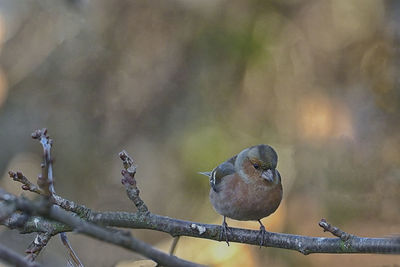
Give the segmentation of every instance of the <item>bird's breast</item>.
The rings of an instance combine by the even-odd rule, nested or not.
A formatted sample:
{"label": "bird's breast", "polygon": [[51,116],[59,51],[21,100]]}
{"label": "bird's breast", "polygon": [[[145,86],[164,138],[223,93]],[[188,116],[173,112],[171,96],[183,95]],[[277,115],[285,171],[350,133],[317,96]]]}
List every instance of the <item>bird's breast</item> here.
{"label": "bird's breast", "polygon": [[238,220],[257,220],[266,217],[275,211],[278,207],[282,198],[282,188],[281,184],[277,184],[267,183],[262,180],[246,183],[236,174],[224,177],[220,184],[219,183],[218,193],[211,189],[210,192],[210,200],[215,210],[222,215]]}

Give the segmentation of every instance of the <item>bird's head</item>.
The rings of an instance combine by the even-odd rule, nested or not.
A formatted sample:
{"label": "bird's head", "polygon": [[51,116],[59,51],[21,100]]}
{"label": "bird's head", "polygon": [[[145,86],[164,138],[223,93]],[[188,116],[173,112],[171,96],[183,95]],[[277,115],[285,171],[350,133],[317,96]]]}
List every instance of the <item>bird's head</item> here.
{"label": "bird's head", "polygon": [[252,181],[260,179],[263,179],[269,183],[280,183],[280,177],[279,173],[276,169],[278,157],[276,152],[270,145],[261,144],[256,146],[250,147],[246,149],[239,153],[237,159],[235,163],[235,167],[240,175],[247,181]]}

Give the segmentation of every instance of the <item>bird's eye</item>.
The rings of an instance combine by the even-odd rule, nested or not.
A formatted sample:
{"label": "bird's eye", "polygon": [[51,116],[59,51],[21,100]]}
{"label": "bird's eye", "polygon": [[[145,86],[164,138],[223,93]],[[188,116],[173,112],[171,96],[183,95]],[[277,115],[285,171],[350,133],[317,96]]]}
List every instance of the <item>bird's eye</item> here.
{"label": "bird's eye", "polygon": [[255,169],[259,169],[259,165],[257,164],[253,164],[253,166]]}

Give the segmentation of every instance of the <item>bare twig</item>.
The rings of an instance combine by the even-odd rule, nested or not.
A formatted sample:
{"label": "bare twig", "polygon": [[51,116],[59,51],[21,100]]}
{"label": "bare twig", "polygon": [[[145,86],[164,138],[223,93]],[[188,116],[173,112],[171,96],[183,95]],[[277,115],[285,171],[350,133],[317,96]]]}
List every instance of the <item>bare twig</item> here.
{"label": "bare twig", "polygon": [[[120,227],[142,229],[149,229],[168,233],[172,236],[188,236],[222,241],[219,238],[220,225],[211,225],[179,220],[150,213],[104,212],[95,212],[85,207],[85,216],[79,216],[90,222],[106,226]],[[371,238],[354,236],[351,240],[344,245],[339,238],[332,238],[312,237],[274,233],[270,233],[264,242],[264,246],[289,249],[298,251],[304,254],[317,253],[389,253],[400,254],[400,238]],[[9,227],[17,228],[24,232],[34,232],[54,223],[54,227],[60,231],[70,231],[73,229],[59,223],[48,221],[39,217],[35,217],[38,226],[36,229],[33,219],[26,220],[26,224],[22,227],[18,227],[16,222],[21,221],[20,214],[7,221]],[[258,231],[249,230],[236,228],[232,228],[232,234],[228,241],[259,245]],[[81,206],[60,197],[59,203],[72,203],[72,207],[81,207]],[[135,184],[136,180],[128,182]]]}
{"label": "bare twig", "polygon": [[73,230],[70,227],[65,225],[65,224],[47,219],[40,216],[32,216],[25,213],[15,212],[7,219],[0,223],[11,229],[19,230],[21,234],[32,233],[48,233],[52,236],[56,235],[63,232],[69,232]]}
{"label": "bare twig", "polygon": [[333,226],[330,224],[323,218],[319,223],[319,226],[323,228],[325,233],[327,231],[331,233],[335,236],[340,238],[342,241],[346,241],[353,236],[343,231],[338,228]]}
{"label": "bare twig", "polygon": [[54,203],[62,208],[67,211],[70,211],[80,216],[80,217],[87,218],[90,216],[91,210],[83,205],[80,205],[74,202],[63,198],[54,193],[53,195],[53,199]]}
{"label": "bare twig", "polygon": [[27,253],[27,257],[26,258],[31,261],[34,261],[39,254],[42,250],[47,244],[51,238],[53,236],[48,232],[43,232],[38,234],[37,234],[33,241],[31,243],[28,247],[25,253]]}
{"label": "bare twig", "polygon": [[174,237],[173,240],[172,245],[171,243],[170,252],[169,250],[170,255],[173,255],[175,252],[178,242],[180,238],[180,236],[176,236],[178,237]]}
{"label": "bare twig", "polygon": [[[68,211],[71,211],[83,217],[88,217],[91,210],[82,205],[79,205],[72,201],[68,200],[65,199],[61,197],[54,192],[52,194],[52,199],[53,203],[59,206]],[[9,171],[9,176],[15,181],[22,183],[22,189],[25,190],[45,196],[45,194],[38,186],[34,184],[20,171],[15,172],[13,171]]]}
{"label": "bare twig", "polygon": [[[400,254],[400,238],[379,238],[357,237],[352,238],[349,247],[343,247],[343,241],[338,238],[333,238],[313,237],[270,232],[264,241],[263,246],[281,248],[299,251],[303,254],[320,253],[369,253],[386,254],[391,253],[396,254]],[[180,220],[154,214],[149,215],[144,217],[134,213],[118,212],[92,212],[92,216],[91,221],[104,225],[140,229],[148,229],[160,231],[168,233],[172,236],[186,236],[209,239],[220,241],[226,241],[219,238],[221,229],[220,225],[214,225]],[[232,232],[229,236],[229,241],[255,245],[259,246],[259,231],[231,227]]]}
{"label": "bare twig", "polygon": [[125,248],[139,253],[155,261],[163,266],[189,266],[197,267],[201,265],[180,259],[174,256],[169,255],[156,249],[144,242],[131,236],[127,231],[123,234],[115,232],[87,222],[75,216],[71,216],[63,210],[58,208],[59,209],[52,207],[49,214],[51,218],[52,218],[62,222],[72,227],[75,231],[83,233],[94,238],[108,242]]}
{"label": "bare twig", "polygon": [[43,161],[41,166],[42,168],[42,174],[38,176],[38,180],[37,183],[39,187],[43,191],[46,196],[51,197],[54,192],[54,184],[52,167],[51,150],[52,144],[53,142],[47,134],[47,129],[43,128],[32,133],[32,138],[39,140],[43,148]]}
{"label": "bare twig", "polygon": [[[354,236],[344,244],[342,240],[338,238],[332,238],[312,237],[275,233],[270,233],[264,242],[264,246],[281,248],[299,251],[304,254],[317,253],[369,253],[388,254],[386,253],[400,254],[400,238],[371,238]],[[220,226],[180,220],[154,214],[150,213],[145,214],[141,213],[115,212],[95,212],[88,209],[87,216],[80,216],[86,220],[100,225],[118,227],[141,229],[149,229],[168,233],[172,236],[188,236],[216,240],[221,241],[219,237]],[[28,233],[42,231],[52,226],[55,235],[60,232],[72,231],[72,228],[57,222],[52,222],[40,217],[32,217],[28,219],[20,214],[14,214],[4,224],[11,228],[18,229],[24,233]],[[229,241],[257,245],[259,246],[258,231],[235,228],[231,228],[233,233],[229,236]],[[11,198],[9,193],[6,198]],[[8,202],[9,206],[14,204]],[[68,202],[68,200],[63,200],[63,202]]]}
{"label": "bare twig", "polygon": [[83,220],[74,214],[66,211],[55,205],[51,205],[51,203],[46,200],[42,200],[34,202],[22,197],[14,197],[13,201],[18,210],[28,213],[28,214],[39,215],[61,222],[71,227],[76,232],[82,233],[91,237],[111,243],[125,248],[132,251],[137,252],[151,259],[164,266],[189,266],[198,267],[202,265],[183,260],[160,251],[154,248],[148,244],[131,236],[129,232],[123,231],[116,231],[113,229],[108,229]]}
{"label": "bare twig", "polygon": [[123,178],[121,181],[124,186],[125,186],[128,197],[130,198],[137,208],[139,212],[144,213],[148,213],[149,211],[143,200],[141,199],[139,195],[140,191],[137,187],[135,177],[136,171],[136,167],[133,163],[133,159],[128,155],[126,151],[119,152],[119,156],[123,162],[124,170],[121,171]]}
{"label": "bare twig", "polygon": [[1,244],[0,245],[0,259],[1,259],[15,266],[24,267],[37,267],[41,266],[40,264],[32,262],[30,262],[22,256],[10,249]]}
{"label": "bare twig", "polygon": [[23,190],[27,190],[40,195],[45,195],[45,193],[36,185],[29,181],[30,180],[21,173],[23,172],[17,171],[18,172],[9,171],[8,173],[10,177],[11,178],[15,181],[22,183],[21,189],[22,188]]}
{"label": "bare twig", "polygon": [[[43,147],[43,161],[41,166],[42,168],[42,174],[38,178],[37,184],[46,197],[48,197],[52,202],[56,202],[54,185],[53,170],[52,165],[53,161],[51,157],[51,150],[53,141],[47,134],[47,129],[43,128],[42,130],[37,130],[31,134],[33,139],[38,139]],[[60,237],[62,242],[67,249],[68,253],[71,258],[73,263],[77,266],[84,266],[81,262],[70,244],[67,237],[65,233],[60,233]],[[51,234],[47,234],[46,237],[48,237],[47,242],[40,242],[41,248],[36,251],[33,255],[37,255],[41,250],[47,243],[51,237]],[[25,185],[29,181],[25,176],[25,179],[21,179]],[[27,188],[32,188],[31,183],[29,183]],[[17,171],[17,178],[19,173]],[[22,173],[20,173],[20,177],[22,176]]]}
{"label": "bare twig", "polygon": [[[400,238],[396,237],[390,238],[374,238],[354,236],[348,240],[345,246],[342,240],[337,238],[313,237],[270,232],[268,236],[264,241],[263,246],[280,248],[298,251],[303,254],[320,253],[363,253],[386,254],[400,254]],[[116,212],[96,212],[92,211],[90,218],[84,219],[90,222],[104,226],[137,229],[147,229],[159,231],[167,233],[173,236],[185,236],[215,240],[220,241],[226,241],[220,239],[220,225],[205,224],[194,222],[175,219],[155,214],[151,214],[144,216],[140,213]],[[17,215],[13,214],[12,221],[16,221],[20,220],[19,227],[17,223],[7,223],[14,226],[13,229],[18,229],[24,233],[38,232],[49,224],[54,226],[60,232],[73,231],[72,227],[35,216],[26,220],[24,224],[20,224],[25,220],[18,218],[21,214]],[[251,230],[231,227],[232,232],[229,236],[229,241],[254,245],[259,245],[259,241],[258,230]],[[9,205],[15,205],[15,200],[14,203],[8,202]],[[36,219],[37,227],[34,222]]]}
{"label": "bare twig", "polygon": [[60,237],[62,241],[62,242],[67,249],[69,253],[70,258],[71,258],[73,263],[76,263],[74,264],[80,267],[83,267],[83,265],[82,263],[73,249],[70,244],[67,237],[65,232],[61,232],[63,233],[60,233]]}
{"label": "bare twig", "polygon": [[[159,251],[145,243],[132,237],[124,232],[107,229],[91,224],[76,217],[60,209],[54,209],[54,213],[60,216],[52,215],[59,221],[63,222],[71,227],[74,231],[81,232],[88,235],[132,250],[140,253],[152,259],[165,266],[199,266],[197,264],[185,261]],[[140,214],[148,214],[148,210],[146,206],[139,196],[139,192],[134,177],[136,169],[131,158],[125,153],[121,153],[121,158],[124,163],[125,170],[121,171],[125,177],[121,180],[126,187],[127,193],[138,209]],[[46,182],[45,178],[52,180],[52,174],[46,177],[43,172],[38,181],[41,182],[40,189],[49,193],[49,200],[54,203],[67,210],[79,213],[85,217],[91,216],[89,209],[62,198],[56,195],[52,182]],[[19,201],[19,208],[30,213],[37,213],[52,216],[49,208],[48,213],[43,211],[43,205],[35,206],[30,206],[25,199]],[[52,237],[46,233],[39,234],[33,243],[32,250],[29,251],[32,259],[36,256],[45,245],[45,242],[39,242],[42,235]],[[34,188],[32,183],[20,172],[11,175],[19,178],[15,180],[29,186],[27,190]],[[34,138],[41,138],[41,143],[51,144],[51,140],[46,143],[44,139],[49,140],[46,130],[37,131],[33,134]],[[44,147],[44,162],[42,166],[48,166],[51,168],[50,146]],[[80,262],[71,248],[72,253],[71,257],[76,262]],[[70,246],[64,236],[63,242],[69,248]],[[42,191],[33,191],[40,194]],[[35,224],[38,224],[37,217]],[[65,233],[61,231],[61,236]],[[70,225],[71,221],[75,224]],[[22,206],[21,201],[25,203]]]}

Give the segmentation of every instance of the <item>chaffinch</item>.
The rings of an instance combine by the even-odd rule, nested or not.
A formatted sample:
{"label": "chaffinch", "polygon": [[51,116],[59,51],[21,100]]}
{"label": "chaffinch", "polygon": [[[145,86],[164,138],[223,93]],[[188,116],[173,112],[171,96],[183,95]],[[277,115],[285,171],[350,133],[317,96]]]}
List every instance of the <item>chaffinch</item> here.
{"label": "chaffinch", "polygon": [[282,198],[282,192],[281,178],[279,173],[276,169],[277,163],[277,154],[273,148],[268,145],[262,144],[247,148],[218,166],[210,172],[201,172],[201,174],[208,176],[210,180],[211,187],[209,197],[214,208],[219,214],[223,215],[222,229],[220,238],[222,239],[224,234],[227,244],[229,245],[227,233],[230,231],[226,222],[226,217],[241,221],[254,220],[260,222],[260,246],[262,246],[266,230],[260,219],[268,216],[274,212],[278,207]]}

